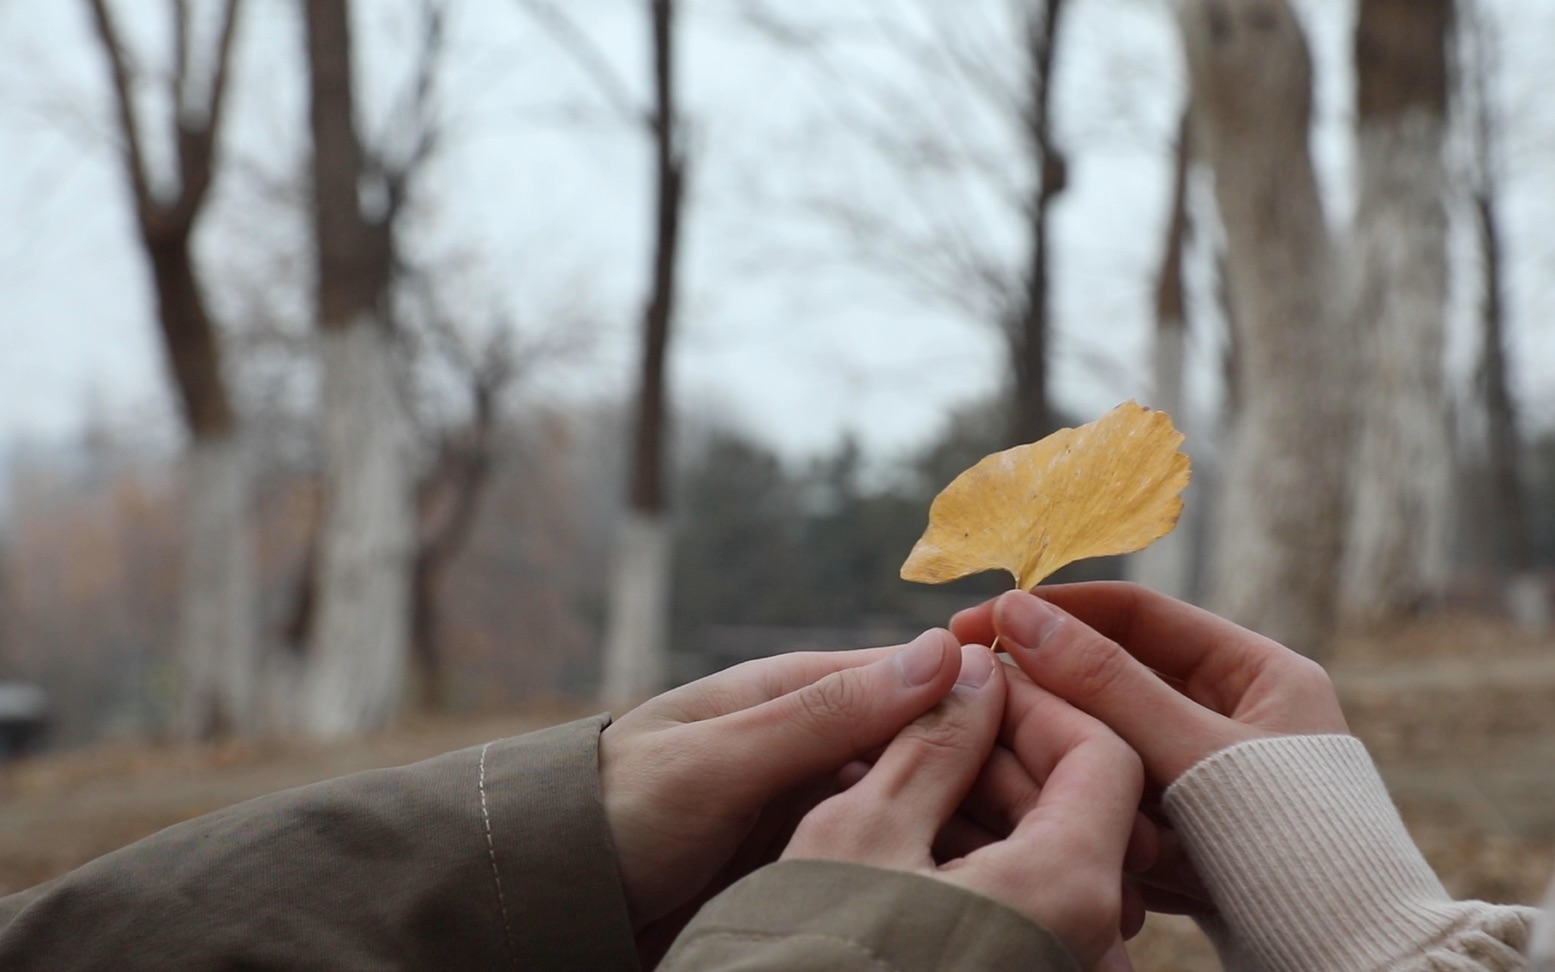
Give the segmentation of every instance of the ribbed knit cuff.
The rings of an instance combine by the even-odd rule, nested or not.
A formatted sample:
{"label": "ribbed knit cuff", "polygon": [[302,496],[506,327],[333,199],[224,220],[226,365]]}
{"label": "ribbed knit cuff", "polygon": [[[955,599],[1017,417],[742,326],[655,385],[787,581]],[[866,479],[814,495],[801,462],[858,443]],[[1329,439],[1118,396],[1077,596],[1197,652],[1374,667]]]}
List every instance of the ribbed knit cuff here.
{"label": "ribbed knit cuff", "polygon": [[1364,746],[1352,736],[1286,736],[1243,743],[1213,755],[1190,770],[1165,793],[1164,806],[1217,905],[1233,942],[1223,943],[1264,972],[1458,968],[1450,956],[1473,956],[1475,969],[1517,969],[1534,910],[1452,900],[1408,834]]}

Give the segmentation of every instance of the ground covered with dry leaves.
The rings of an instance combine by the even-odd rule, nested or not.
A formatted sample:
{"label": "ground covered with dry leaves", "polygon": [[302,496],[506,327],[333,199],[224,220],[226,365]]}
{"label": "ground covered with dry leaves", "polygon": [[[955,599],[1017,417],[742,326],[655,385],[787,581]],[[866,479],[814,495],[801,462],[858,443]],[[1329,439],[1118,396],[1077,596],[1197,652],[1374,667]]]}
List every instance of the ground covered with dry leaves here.
{"label": "ground covered with dry leaves", "polygon": [[[1555,870],[1555,634],[1534,635],[1499,623],[1468,618],[1432,618],[1384,636],[1346,639],[1333,649],[1330,664],[1352,727],[1370,746],[1417,840],[1454,894],[1496,901],[1535,902]],[[0,895],[23,889],[170,824],[258,795],[366,768],[403,763],[574,717],[579,712],[555,706],[504,719],[412,724],[373,740],[329,747],[282,743],[181,746],[118,745],[26,761],[0,770]],[[1206,944],[1189,921],[1154,918],[1130,949],[1139,972],[1197,972],[1219,968]]]}

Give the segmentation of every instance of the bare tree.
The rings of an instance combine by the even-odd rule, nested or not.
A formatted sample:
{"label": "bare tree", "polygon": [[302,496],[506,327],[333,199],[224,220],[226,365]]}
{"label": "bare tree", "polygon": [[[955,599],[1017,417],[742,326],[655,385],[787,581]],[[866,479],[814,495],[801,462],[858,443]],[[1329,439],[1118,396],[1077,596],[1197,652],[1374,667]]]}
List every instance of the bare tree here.
{"label": "bare tree", "polygon": [[1180,12],[1192,84],[1194,136],[1214,174],[1216,198],[1227,238],[1225,277],[1236,340],[1234,387],[1238,399],[1224,481],[1212,574],[1212,600],[1221,612],[1301,651],[1315,654],[1333,621],[1349,414],[1343,323],[1331,305],[1330,240],[1309,149],[1313,70],[1305,35],[1287,0],[1186,0]]}
{"label": "bare tree", "polygon": [[1049,404],[1048,385],[1050,329],[1049,215],[1052,201],[1067,186],[1067,160],[1055,143],[1052,127],[1052,94],[1057,35],[1066,0],[1046,0],[1024,4],[1024,50],[1028,83],[1020,110],[1027,150],[1039,175],[1031,182],[1030,197],[1023,209],[1029,221],[1029,262],[1020,277],[1019,297],[1011,309],[1011,320],[1006,329],[1013,365],[1014,402],[1010,436],[1014,443],[1034,442],[1055,429]]}
{"label": "bare tree", "polygon": [[1189,173],[1193,156],[1191,144],[1191,114],[1184,112],[1173,155],[1172,184],[1161,260],[1154,294],[1156,333],[1154,364],[1155,377],[1153,401],[1156,406],[1177,416],[1184,410],[1187,324],[1185,269],[1184,265],[1190,227],[1188,200]]}
{"label": "bare tree", "polygon": [[304,730],[329,737],[379,728],[396,716],[403,698],[410,642],[412,565],[414,546],[414,442],[393,355],[391,287],[399,263],[393,229],[406,199],[411,178],[434,151],[437,136],[425,113],[444,27],[440,5],[426,3],[426,40],[412,89],[413,116],[408,142],[396,152],[385,144],[368,153],[356,120],[350,5],[342,0],[307,0],[305,9],[313,148],[314,227],[317,249],[317,310],[323,371],[322,432],[324,451],[323,517],[316,554],[316,588],[311,619],[309,671],[301,715]]}
{"label": "bare tree", "polygon": [[618,533],[609,582],[601,698],[616,705],[662,690],[667,677],[672,539],[666,487],[669,412],[666,367],[678,299],[681,244],[689,166],[684,128],[677,96],[677,5],[675,0],[646,0],[650,31],[652,98],[647,110],[638,110],[626,84],[574,19],[552,0],[518,0],[519,6],[546,29],[588,75],[609,106],[645,132],[653,151],[655,212],[649,291],[642,316],[642,345],[631,449],[627,513]]}
{"label": "bare tree", "polygon": [[[1150,404],[1172,415],[1180,428],[1185,424],[1185,383],[1188,326],[1186,301],[1185,256],[1190,226],[1188,199],[1189,175],[1192,162],[1190,113],[1184,111],[1175,148],[1171,191],[1160,265],[1155,286],[1155,343],[1153,361],[1155,379]],[[1132,577],[1141,583],[1177,597],[1188,597],[1192,568],[1193,539],[1185,523],[1172,533],[1130,559]]]}
{"label": "bare tree", "polygon": [[663,689],[667,675],[672,535],[666,491],[667,418],[666,362],[678,292],[682,226],[688,165],[676,91],[675,0],[650,0],[654,99],[647,121],[654,152],[656,214],[650,292],[643,314],[643,344],[633,442],[629,509],[621,530],[612,571],[604,649],[602,697],[616,704]]}
{"label": "bare tree", "polygon": [[419,707],[432,713],[446,708],[448,700],[446,666],[439,638],[441,594],[448,570],[470,539],[495,464],[502,395],[515,376],[514,352],[505,329],[498,331],[482,352],[475,352],[448,326],[435,330],[444,355],[457,370],[471,397],[469,422],[440,436],[434,459],[421,477],[416,490],[418,533],[412,573],[411,660],[418,678]]}
{"label": "bare tree", "polygon": [[[251,498],[250,460],[223,368],[220,339],[195,264],[191,240],[215,178],[233,45],[243,0],[227,0],[215,6],[214,36],[204,57],[196,38],[200,23],[188,0],[173,0],[166,9],[174,35],[174,69],[166,78],[167,130],[155,131],[135,95],[141,77],[107,0],[89,0],[97,40],[109,64],[124,167],[132,193],[141,244],[150,264],[162,340],[190,441],[186,459],[187,523],[183,584],[176,639],[182,679],[182,722],[185,732],[201,738],[248,728],[256,678],[252,551],[248,530]],[[158,139],[171,143],[172,170],[155,172],[156,152],[147,148]]]}
{"label": "bare tree", "polygon": [[[968,28],[987,12],[931,0],[891,5],[859,4],[861,29],[840,12],[835,23],[814,27],[762,0],[743,0],[744,16],[759,32],[801,56],[817,70],[846,129],[877,157],[875,165],[902,181],[903,211],[884,215],[857,200],[857,186],[814,202],[813,209],[855,242],[865,263],[961,311],[997,326],[1006,348],[1010,389],[1007,436],[1010,442],[1032,442],[1055,426],[1048,390],[1051,356],[1050,214],[1053,203],[1068,185],[1068,163],[1054,132],[1053,94],[1061,28],[1068,0],[1012,0],[999,6],[1007,20],[992,30]],[[833,38],[848,36],[854,27],[904,65],[894,72],[860,71],[835,54]],[[1022,250],[1014,260],[978,226],[990,202],[1017,220]],[[992,127],[1014,152],[990,151],[986,129]],[[1008,49],[988,34],[1012,35],[1016,43]]]}
{"label": "bare tree", "polygon": [[1463,25],[1458,95],[1469,116],[1470,151],[1469,172],[1473,224],[1480,257],[1480,358],[1475,382],[1485,424],[1485,488],[1471,490],[1472,520],[1470,539],[1487,567],[1517,573],[1530,567],[1527,502],[1521,474],[1523,449],[1516,402],[1511,393],[1505,317],[1505,243],[1500,221],[1502,165],[1498,148],[1500,121],[1491,93],[1499,51],[1493,24],[1476,0],[1469,0],[1461,9]]}
{"label": "bare tree", "polygon": [[1340,610],[1348,623],[1375,623],[1410,614],[1437,597],[1445,581],[1450,530],[1453,462],[1444,369],[1447,291],[1447,179],[1443,146],[1447,129],[1449,35],[1453,16],[1453,0],[1361,0],[1355,34],[1359,198],[1352,243],[1359,286],[1354,311],[1362,368],[1356,385],[1359,401]]}

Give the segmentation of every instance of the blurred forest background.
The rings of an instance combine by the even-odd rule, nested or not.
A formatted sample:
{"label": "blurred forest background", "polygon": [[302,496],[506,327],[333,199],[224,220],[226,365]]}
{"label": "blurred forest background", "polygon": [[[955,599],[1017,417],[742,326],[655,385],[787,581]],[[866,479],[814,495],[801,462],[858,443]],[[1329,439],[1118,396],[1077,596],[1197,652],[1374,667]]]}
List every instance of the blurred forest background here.
{"label": "blurred forest background", "polygon": [[658,0],[16,1],[0,4],[0,234],[6,448],[0,548],[0,676],[46,690],[54,745],[113,738],[341,737],[385,728],[406,712],[490,713],[563,697],[617,703],[747,657],[798,647],[842,647],[900,639],[1002,585],[987,577],[941,591],[895,578],[937,490],[980,455],[1098,415],[1130,396],[1174,414],[1196,462],[1188,516],[1174,537],[1129,562],[1088,565],[1088,576],[1127,576],[1208,605],[1321,658],[1338,631],[1384,631],[1447,610],[1547,624],[1555,551],[1555,345],[1552,341],[1555,114],[1548,102],[1555,11],[1537,0],[910,0],[892,3]]}
{"label": "blurred forest background", "polygon": [[[165,825],[265,791],[453,748],[636,698],[742,659],[792,649],[894,643],[1008,583],[992,575],[931,589],[896,578],[937,490],[982,455],[1100,415],[1129,397],[1172,413],[1196,465],[1185,519],[1169,539],[1127,560],[1075,565],[1068,577],[1125,576],[1206,605],[1324,661],[1416,836],[1454,894],[1531,901],[1555,867],[1555,330],[1554,4],[1525,0],[0,0],[0,747],[54,750],[0,769],[0,895],[45,879]],[[1192,926],[1154,919],[1131,952],[1142,971],[1214,968]]]}

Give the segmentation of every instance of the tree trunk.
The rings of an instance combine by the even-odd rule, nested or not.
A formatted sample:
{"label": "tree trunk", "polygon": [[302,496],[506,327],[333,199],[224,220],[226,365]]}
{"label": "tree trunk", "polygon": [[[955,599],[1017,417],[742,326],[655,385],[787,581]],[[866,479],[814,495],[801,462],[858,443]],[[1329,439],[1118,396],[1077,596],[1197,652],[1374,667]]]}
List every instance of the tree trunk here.
{"label": "tree trunk", "polygon": [[302,728],[313,735],[331,737],[379,729],[396,717],[403,698],[408,662],[414,517],[411,433],[395,374],[386,309],[395,259],[392,229],[396,203],[371,219],[362,210],[361,191],[367,168],[354,120],[354,87],[349,5],[341,0],[309,0],[306,6],[317,260],[317,303],[323,371],[322,424],[324,455],[324,504],[317,550],[317,570]]}
{"label": "tree trunk", "polygon": [[254,610],[254,583],[249,526],[251,491],[251,461],[243,438],[235,432],[226,436],[205,436],[191,441],[186,457],[186,532],[184,574],[180,598],[177,644],[183,679],[183,724],[195,738],[208,738],[252,729],[258,672]]}
{"label": "tree trunk", "polygon": [[1447,97],[1447,47],[1451,0],[1362,0],[1355,38],[1358,97],[1359,201],[1355,221],[1352,262],[1360,277],[1354,320],[1361,354],[1359,425],[1354,453],[1340,615],[1349,624],[1371,624],[1409,615],[1438,596],[1446,578],[1451,512],[1452,453],[1444,374],[1447,261],[1446,171],[1443,158]]}
{"label": "tree trunk", "polygon": [[1487,435],[1488,511],[1487,524],[1491,563],[1498,569],[1516,574],[1528,570],[1531,564],[1526,498],[1521,475],[1522,443],[1516,406],[1510,392],[1506,343],[1504,301],[1502,296],[1504,264],[1493,190],[1488,185],[1475,197],[1476,219],[1483,264],[1483,303],[1481,313],[1481,357],[1479,381],[1486,414]]}
{"label": "tree trunk", "polygon": [[1332,278],[1329,238],[1308,145],[1313,67],[1304,34],[1286,0],[1185,0],[1180,13],[1193,86],[1194,136],[1214,171],[1216,196],[1227,237],[1226,281],[1236,333],[1235,384],[1241,403],[1233,419],[1212,571],[1212,601],[1219,612],[1305,653],[1316,654],[1333,623],[1349,422],[1347,342],[1329,299]]}
{"label": "tree trunk", "polygon": [[1484,413],[1485,453],[1471,457],[1470,465],[1478,477],[1467,490],[1469,521],[1464,539],[1474,566],[1496,573],[1521,574],[1531,567],[1527,499],[1522,478],[1523,447],[1517,406],[1511,391],[1505,317],[1505,257],[1499,210],[1501,171],[1498,137],[1500,124],[1492,93],[1499,50],[1498,38],[1484,10],[1471,4],[1462,11],[1465,40],[1461,64],[1463,102],[1472,114],[1473,199],[1474,224],[1481,262],[1480,323],[1480,360],[1475,384]]}
{"label": "tree trunk", "polygon": [[1034,0],[1026,15],[1024,42],[1027,81],[1026,100],[1021,119],[1026,147],[1035,169],[1026,215],[1029,229],[1028,264],[1021,276],[1018,301],[1007,326],[1011,352],[1014,390],[1010,436],[1012,445],[1037,441],[1055,429],[1048,394],[1048,370],[1051,292],[1049,266],[1049,217],[1052,200],[1067,187],[1067,162],[1052,136],[1052,85],[1058,29],[1067,0]]}
{"label": "tree trunk", "polygon": [[110,68],[124,167],[134,203],[141,243],[150,265],[162,344],[190,442],[185,461],[187,517],[183,580],[174,647],[182,675],[181,730],[194,739],[250,730],[256,684],[256,618],[248,521],[251,486],[251,468],[223,371],[219,337],[197,278],[191,247],[193,232],[213,181],[233,42],[241,4],[235,0],[219,7],[220,24],[205,85],[192,83],[191,16],[187,4],[170,5],[174,28],[175,69],[166,80],[167,123],[173,130],[175,190],[164,198],[154,191],[143,113],[137,111],[135,65],[106,0],[91,0],[89,7],[96,36]]}
{"label": "tree trunk", "polygon": [[[1184,386],[1187,328],[1184,271],[1184,255],[1189,229],[1187,200],[1188,176],[1191,161],[1189,117],[1185,114],[1180,127],[1175,154],[1173,183],[1161,264],[1155,293],[1156,341],[1154,352],[1154,392],[1149,404],[1171,415],[1180,429],[1186,426]],[[1176,598],[1188,598],[1191,588],[1194,532],[1186,521],[1174,531],[1128,560],[1130,575],[1140,583]]]}
{"label": "tree trunk", "polygon": [[619,530],[609,590],[610,603],[601,696],[612,705],[629,704],[666,685],[669,618],[672,531],[668,515],[648,516],[635,509],[629,512]]}
{"label": "tree trunk", "polygon": [[327,328],[321,336],[323,364],[324,515],[318,549],[318,591],[310,647],[310,672],[303,728],[313,735],[329,737],[382,728],[397,716],[404,694],[409,645],[410,581],[414,515],[410,484],[411,441],[396,382],[388,336],[378,319],[365,314],[347,328]]}
{"label": "tree trunk", "polygon": [[410,630],[410,657],[416,676],[416,703],[421,712],[431,714],[446,711],[449,701],[447,671],[439,638],[441,626],[439,601],[446,564],[419,551],[412,565],[412,618]]}
{"label": "tree trunk", "polygon": [[419,707],[425,712],[443,712],[449,701],[446,667],[440,641],[440,600],[445,575],[471,536],[492,471],[498,396],[507,373],[503,369],[488,369],[474,377],[474,414],[469,428],[445,440],[436,463],[417,488],[419,533],[412,574],[411,658],[417,674]]}
{"label": "tree trunk", "polygon": [[601,694],[607,704],[622,705],[664,689],[667,671],[671,546],[665,487],[667,404],[666,363],[678,289],[678,267],[686,172],[675,92],[674,0],[651,0],[655,103],[648,126],[654,145],[657,188],[656,228],[651,291],[643,317],[644,346],[635,429],[629,512],[620,534],[608,597]]}
{"label": "tree trunk", "polygon": [[226,390],[216,335],[194,272],[188,234],[165,233],[147,238],[164,344],[190,437],[185,462],[187,512],[183,578],[174,648],[181,669],[181,731],[193,739],[207,739],[256,730],[252,717],[258,689],[256,607],[249,522],[252,482],[251,462]]}

